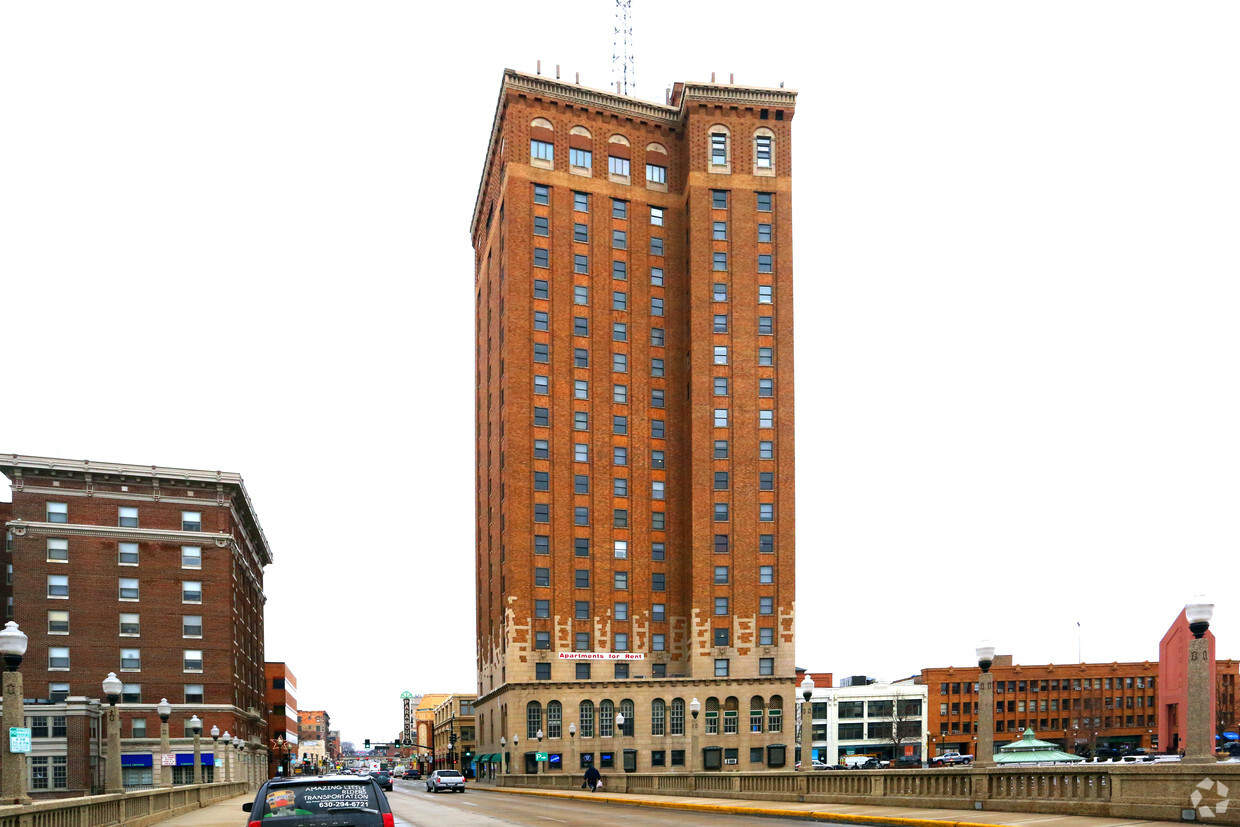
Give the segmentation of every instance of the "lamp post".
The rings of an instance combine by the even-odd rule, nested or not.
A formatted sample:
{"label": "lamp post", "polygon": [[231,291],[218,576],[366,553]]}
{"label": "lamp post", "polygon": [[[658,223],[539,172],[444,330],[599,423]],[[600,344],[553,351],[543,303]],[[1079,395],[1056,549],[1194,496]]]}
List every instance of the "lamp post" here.
{"label": "lamp post", "polygon": [[213,725],[210,732],[213,742],[212,752],[213,760],[213,782],[218,784],[221,780],[219,769],[219,755],[218,744],[220,736],[220,731],[218,726]]}
{"label": "lamp post", "polygon": [[169,726],[169,719],[172,709],[171,704],[164,697],[157,706],[157,711],[160,719],[161,759],[160,765],[161,771],[160,777],[162,786],[172,786],[172,766],[164,763],[164,756],[171,754]]}
{"label": "lamp post", "polygon": [[123,684],[112,671],[102,683],[103,691],[108,701],[107,722],[108,752],[106,762],[106,793],[123,793],[123,788],[120,751],[120,716],[116,704],[123,689]]}
{"label": "lamp post", "polygon": [[504,775],[508,773],[507,764],[507,758],[506,747],[507,741],[505,737],[501,736],[499,743],[501,748],[501,752],[500,756],[501,760],[501,770],[500,774]]}
{"label": "lamp post", "polygon": [[974,766],[983,767],[993,766],[994,716],[994,679],[990,669],[994,659],[995,647],[993,643],[984,640],[977,645],[976,654],[981,672],[979,679],[978,739]]}
{"label": "lamp post", "polygon": [[813,762],[812,755],[812,739],[808,736],[812,727],[811,720],[812,714],[806,711],[813,709],[810,700],[816,684],[807,672],[800,686],[801,694],[803,699],[800,709],[800,747],[801,757],[798,769],[802,771],[811,771]]}
{"label": "lamp post", "polygon": [[[2,688],[3,696],[3,725],[6,729],[24,727],[24,697],[23,678],[19,669],[28,645],[28,638],[13,621],[8,621],[0,634],[0,654],[3,658],[4,668]],[[6,804],[27,804],[32,802],[26,792],[26,754],[11,752],[11,742],[6,742],[3,751],[3,759],[0,763],[0,801]]]}
{"label": "lamp post", "polygon": [[200,737],[202,728],[202,722],[195,713],[191,718],[190,724],[194,742],[194,762],[193,783],[198,784],[202,784],[201,745]]}
{"label": "lamp post", "polygon": [[[537,752],[542,753],[542,746],[541,746],[544,735],[543,731],[541,728],[536,731],[536,736],[538,743]],[[537,762],[540,773],[545,773],[546,769],[541,760],[538,760]]]}
{"label": "lamp post", "polygon": [[1204,636],[1209,627],[1215,605],[1202,595],[1195,595],[1185,606],[1185,613],[1193,638],[1189,643],[1188,679],[1185,753],[1182,764],[1216,764],[1214,752],[1213,723],[1210,718],[1213,689],[1210,677],[1211,666],[1209,641]]}
{"label": "lamp post", "polygon": [[[519,739],[518,735],[514,733],[512,740],[513,752],[513,756],[515,757],[519,754],[518,751]],[[524,773],[524,762],[522,765],[522,770]]]}
{"label": "lamp post", "polygon": [[[622,713],[617,712],[615,719],[617,746],[619,746],[619,740],[623,734],[623,729],[625,721],[626,720]],[[621,765],[623,769],[623,750],[620,756],[622,763]]]}
{"label": "lamp post", "polygon": [[692,721],[691,736],[691,752],[689,766],[691,773],[696,773],[698,765],[698,721],[701,705],[697,698],[693,698],[690,703],[690,709]]}
{"label": "lamp post", "polygon": [[241,774],[241,763],[240,748],[241,740],[238,736],[234,736],[231,743],[234,754],[235,774],[231,780],[238,780],[238,778]]}
{"label": "lamp post", "polygon": [[[223,734],[223,754],[224,770],[222,780],[227,783],[232,781],[232,768],[231,755],[232,737],[227,730]],[[217,767],[217,775],[220,769]]]}
{"label": "lamp post", "polygon": [[572,765],[575,761],[576,752],[575,743],[576,726],[575,722],[569,724],[568,731],[570,737],[569,746],[569,752],[570,760],[565,768],[571,775],[577,770]]}

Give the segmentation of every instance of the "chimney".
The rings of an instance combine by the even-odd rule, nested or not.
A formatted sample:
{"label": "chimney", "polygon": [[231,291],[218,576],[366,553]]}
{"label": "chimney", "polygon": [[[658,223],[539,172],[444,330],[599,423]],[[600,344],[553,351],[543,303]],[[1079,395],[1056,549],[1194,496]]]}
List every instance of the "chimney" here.
{"label": "chimney", "polygon": [[579,85],[580,83],[580,79],[579,72],[575,72],[575,79],[577,84]]}
{"label": "chimney", "polygon": [[536,73],[541,76],[541,60],[537,60],[536,63]]}
{"label": "chimney", "polygon": [[560,65],[556,63],[556,80],[560,79]]}
{"label": "chimney", "polygon": [[716,78],[715,77],[715,72],[712,72],[711,75],[711,82],[714,83]]}
{"label": "chimney", "polygon": [[730,73],[729,78],[729,84],[734,84],[734,73]]}

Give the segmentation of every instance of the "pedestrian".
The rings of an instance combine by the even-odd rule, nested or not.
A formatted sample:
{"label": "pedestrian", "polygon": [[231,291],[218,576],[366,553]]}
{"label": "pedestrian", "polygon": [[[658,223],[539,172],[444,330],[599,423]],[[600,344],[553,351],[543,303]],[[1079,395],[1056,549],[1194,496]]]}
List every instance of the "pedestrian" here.
{"label": "pedestrian", "polygon": [[588,787],[592,793],[598,788],[596,787],[601,786],[601,774],[597,768],[592,765],[585,770],[583,787]]}

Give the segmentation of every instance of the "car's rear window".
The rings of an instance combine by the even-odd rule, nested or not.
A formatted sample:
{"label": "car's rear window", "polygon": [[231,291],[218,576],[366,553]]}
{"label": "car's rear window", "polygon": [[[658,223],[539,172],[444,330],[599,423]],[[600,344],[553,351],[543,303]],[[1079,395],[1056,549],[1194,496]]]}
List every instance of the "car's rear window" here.
{"label": "car's rear window", "polygon": [[439,772],[439,777],[458,777],[462,774],[458,771],[452,770],[444,770]]}
{"label": "car's rear window", "polygon": [[352,824],[358,822],[356,815],[371,810],[375,820],[381,820],[381,813],[372,784],[341,782],[339,783],[281,786],[271,785],[264,801],[263,818],[278,820],[304,818],[311,816],[330,816],[336,813],[350,812]]}

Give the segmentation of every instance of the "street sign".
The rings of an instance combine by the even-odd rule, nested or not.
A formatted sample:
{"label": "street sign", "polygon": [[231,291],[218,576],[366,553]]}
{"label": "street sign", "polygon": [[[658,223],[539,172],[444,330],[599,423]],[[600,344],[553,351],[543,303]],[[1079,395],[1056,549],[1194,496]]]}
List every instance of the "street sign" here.
{"label": "street sign", "polygon": [[548,754],[545,752],[536,752],[536,761],[544,761],[548,760]]}
{"label": "street sign", "polygon": [[27,753],[31,752],[31,729],[28,727],[9,727],[9,749],[10,753]]}
{"label": "street sign", "polygon": [[176,755],[172,753],[165,754],[161,754],[161,766],[176,766]]}

